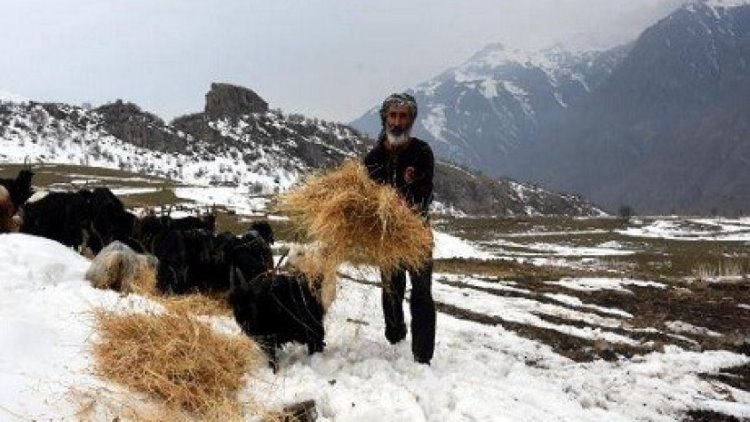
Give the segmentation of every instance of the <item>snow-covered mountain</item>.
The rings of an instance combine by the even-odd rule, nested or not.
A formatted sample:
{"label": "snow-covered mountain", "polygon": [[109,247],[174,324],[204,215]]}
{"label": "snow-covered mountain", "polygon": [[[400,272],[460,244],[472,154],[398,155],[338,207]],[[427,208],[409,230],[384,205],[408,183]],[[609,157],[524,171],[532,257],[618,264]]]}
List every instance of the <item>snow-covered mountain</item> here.
{"label": "snow-covered mountain", "polygon": [[[267,103],[250,90],[225,84],[213,84],[203,112],[180,117],[168,124],[158,117],[142,110],[137,105],[119,101],[90,110],[65,104],[0,102],[0,162],[23,162],[28,157],[34,163],[59,163],[112,168],[164,177],[196,185],[221,185],[261,194],[270,194],[288,188],[304,174],[314,170],[337,165],[347,158],[362,157],[373,141],[348,126],[269,109]],[[475,214],[526,215],[552,214],[595,215],[601,212],[578,197],[556,194],[508,180],[495,180],[440,162],[436,171],[436,209]]]}
{"label": "snow-covered mountain", "polygon": [[[634,43],[603,52],[572,52],[558,46],[528,55],[496,45],[488,46],[462,65],[412,89],[422,107],[415,133],[431,141],[439,154],[496,176],[507,175],[521,180],[535,182],[548,189],[581,194],[611,211],[627,204],[644,213],[742,213],[750,209],[750,191],[748,187],[750,147],[750,75],[750,2],[746,0],[692,0],[644,31]],[[377,132],[380,126],[375,107],[352,125],[371,134]]]}
{"label": "snow-covered mountain", "polygon": [[750,209],[750,168],[747,164],[750,151],[750,1],[708,0],[688,3],[643,32],[628,55],[583,103],[566,111],[562,120],[542,130],[538,142],[511,163],[510,173],[524,180],[534,180],[550,188],[580,193],[611,209],[627,203],[640,212],[721,213],[740,213]]}
{"label": "snow-covered mountain", "polygon": [[[560,44],[543,50],[529,53],[508,48],[500,44],[492,44],[479,51],[463,64],[419,85],[410,91],[416,98],[421,108],[414,134],[431,142],[439,156],[497,175],[505,174],[506,162],[514,152],[530,143],[539,128],[558,118],[562,111],[577,104],[602,82],[626,55],[630,47],[626,45],[606,51],[579,51],[569,49]],[[377,106],[350,124],[356,128],[375,137],[381,128]]]}
{"label": "snow-covered mountain", "polygon": [[[364,147],[365,139],[344,126],[271,111],[243,116],[235,120],[223,117],[205,122],[206,127],[215,132],[222,143],[211,142],[182,131],[141,110],[135,105],[118,102],[91,111],[63,104],[7,103],[0,105],[0,137],[3,144],[0,159],[5,162],[20,162],[29,157],[35,162],[77,164],[142,172],[195,184],[234,185],[254,185],[257,191],[271,193],[275,187],[286,188],[298,179],[299,175],[331,156],[354,156]],[[288,153],[297,150],[310,151],[309,155]],[[332,140],[338,141],[349,148],[336,146]]]}

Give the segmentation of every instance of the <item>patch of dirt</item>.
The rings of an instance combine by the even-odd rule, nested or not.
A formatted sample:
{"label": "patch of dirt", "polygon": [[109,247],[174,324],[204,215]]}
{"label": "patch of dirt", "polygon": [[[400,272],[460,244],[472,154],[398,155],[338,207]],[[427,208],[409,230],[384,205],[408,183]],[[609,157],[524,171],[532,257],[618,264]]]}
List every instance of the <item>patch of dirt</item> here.
{"label": "patch of dirt", "polygon": [[724,369],[717,374],[704,374],[703,378],[717,380],[738,389],[750,392],[750,364],[745,364],[745,365],[733,368]]}
{"label": "patch of dirt", "polygon": [[692,410],[688,411],[683,419],[683,422],[741,422],[743,421],[733,416],[720,413],[708,410]]}
{"label": "patch of dirt", "polygon": [[434,272],[457,274],[468,274],[486,276],[518,281],[523,283],[539,281],[546,281],[557,280],[575,274],[573,270],[563,267],[541,266],[537,266],[527,263],[520,263],[515,261],[505,260],[496,260],[462,259],[452,258],[454,259],[438,259],[434,260]]}
{"label": "patch of dirt", "polygon": [[556,353],[578,362],[588,362],[598,359],[613,361],[618,359],[619,355],[630,356],[641,354],[647,351],[626,345],[615,345],[618,347],[611,347],[607,344],[593,340],[570,336],[551,329],[543,328],[505,320],[494,316],[490,316],[452,305],[436,301],[436,307],[438,311],[452,316],[456,318],[493,326],[498,325],[523,337],[541,342],[551,347]]}

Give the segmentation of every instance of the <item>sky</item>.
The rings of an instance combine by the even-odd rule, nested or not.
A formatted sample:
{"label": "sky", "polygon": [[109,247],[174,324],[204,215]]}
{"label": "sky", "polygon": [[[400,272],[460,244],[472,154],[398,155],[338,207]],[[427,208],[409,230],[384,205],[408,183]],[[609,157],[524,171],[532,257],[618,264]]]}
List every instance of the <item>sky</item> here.
{"label": "sky", "polygon": [[166,119],[201,110],[211,82],[228,82],[253,89],[274,108],[342,122],[354,120],[390,93],[412,87],[458,65],[487,44],[499,42],[512,49],[535,50],[560,42],[574,41],[578,45],[601,48],[628,42],[686,0],[412,0],[367,2],[356,0],[206,0],[0,0],[0,90],[38,101],[102,104],[117,99],[132,101]]}

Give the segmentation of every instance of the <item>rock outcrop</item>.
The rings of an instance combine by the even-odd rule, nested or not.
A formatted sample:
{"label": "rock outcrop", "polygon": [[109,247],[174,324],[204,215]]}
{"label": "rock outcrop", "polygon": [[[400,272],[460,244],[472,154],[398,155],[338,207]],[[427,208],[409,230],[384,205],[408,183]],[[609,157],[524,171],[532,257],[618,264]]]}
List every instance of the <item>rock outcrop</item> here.
{"label": "rock outcrop", "polygon": [[269,111],[268,103],[253,91],[249,89],[242,87],[224,83],[212,83],[210,91],[206,95],[206,100],[204,112],[211,119],[223,117],[236,117],[248,114],[261,113],[265,113]]}

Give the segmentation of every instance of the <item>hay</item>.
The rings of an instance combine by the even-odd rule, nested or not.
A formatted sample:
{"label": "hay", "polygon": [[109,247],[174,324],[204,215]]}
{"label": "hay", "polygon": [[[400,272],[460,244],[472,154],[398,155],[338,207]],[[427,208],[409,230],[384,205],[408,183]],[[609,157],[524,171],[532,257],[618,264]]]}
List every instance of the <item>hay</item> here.
{"label": "hay", "polygon": [[170,409],[193,413],[202,418],[217,420],[235,419],[241,408],[236,399],[237,392],[243,385],[243,378],[248,371],[265,363],[265,359],[250,339],[243,335],[233,336],[218,334],[205,324],[183,314],[119,314],[99,310],[96,315],[99,340],[94,346],[95,369],[98,375],[160,400]]}
{"label": "hay", "polygon": [[93,287],[101,289],[111,289],[125,293],[133,293],[153,296],[156,292],[156,261],[153,257],[138,254],[125,245],[119,242],[113,242],[102,250],[92,261],[91,265],[85,274],[85,278],[91,282]]}
{"label": "hay", "polygon": [[432,237],[430,229],[415,211],[408,208],[392,187],[379,184],[370,179],[364,166],[351,159],[339,168],[328,173],[309,177],[303,185],[278,198],[277,210],[288,215],[296,228],[304,235],[321,245],[322,262],[317,270],[319,275],[334,274],[340,262],[349,262],[355,265],[374,265],[387,272],[393,271],[400,267],[419,268],[430,258],[432,247]]}
{"label": "hay", "polygon": [[163,305],[169,311],[176,314],[189,315],[214,316],[232,316],[233,312],[226,298],[217,296],[216,297],[198,293],[179,296],[157,296],[153,298]]}

